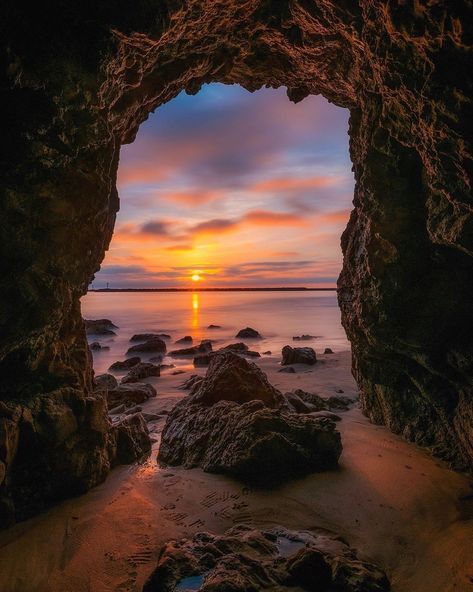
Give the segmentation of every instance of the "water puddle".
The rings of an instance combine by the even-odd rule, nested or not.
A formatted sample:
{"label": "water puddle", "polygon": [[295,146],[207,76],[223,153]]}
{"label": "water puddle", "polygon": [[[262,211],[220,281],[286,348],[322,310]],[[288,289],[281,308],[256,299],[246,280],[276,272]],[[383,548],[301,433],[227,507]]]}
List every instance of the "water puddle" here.
{"label": "water puddle", "polygon": [[176,586],[175,589],[176,592],[188,592],[195,591],[199,590],[204,581],[205,573],[200,575],[190,576],[182,579]]}
{"label": "water puddle", "polygon": [[306,546],[304,542],[291,540],[283,536],[279,536],[276,542],[277,547],[280,555],[284,557],[290,556],[294,554],[299,550]]}

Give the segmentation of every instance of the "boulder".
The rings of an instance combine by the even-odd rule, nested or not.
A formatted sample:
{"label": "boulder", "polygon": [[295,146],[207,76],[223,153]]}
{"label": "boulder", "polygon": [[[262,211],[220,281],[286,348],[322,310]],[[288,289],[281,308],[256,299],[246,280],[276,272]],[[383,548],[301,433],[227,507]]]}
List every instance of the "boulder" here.
{"label": "boulder", "polygon": [[151,442],[147,425],[142,413],[136,413],[132,415],[128,415],[112,426],[111,434],[115,439],[116,445],[115,464],[129,464],[147,455],[151,452]]}
{"label": "boulder", "polygon": [[326,355],[328,354],[332,354],[334,353],[332,349],[330,348],[325,348],[323,353]]}
{"label": "boulder", "polygon": [[210,340],[202,340],[200,344],[197,346],[175,350],[170,351],[168,355],[172,357],[188,357],[196,355],[201,354],[207,353],[212,351],[212,345]]}
{"label": "boulder", "polygon": [[140,363],[131,368],[127,374],[122,378],[121,382],[122,384],[131,383],[135,383],[152,376],[159,377],[160,375],[160,367],[154,364],[150,363],[141,363]]}
{"label": "boulder", "polygon": [[281,365],[285,366],[291,364],[300,364],[313,365],[317,362],[316,354],[313,348],[308,347],[296,348],[287,345],[282,348],[282,358]]}
{"label": "boulder", "polygon": [[153,352],[165,353],[167,348],[166,347],[166,343],[159,337],[153,337],[142,343],[138,344],[129,348],[127,354],[133,353],[146,352]]}
{"label": "boulder", "polygon": [[315,336],[308,334],[304,334],[300,336],[293,336],[292,340],[293,339],[295,341],[309,341],[317,338]]}
{"label": "boulder", "polygon": [[108,350],[111,348],[108,346],[104,346],[99,343],[100,342],[95,341],[91,343],[90,342],[89,347],[92,351]]}
{"label": "boulder", "polygon": [[126,359],[126,360],[122,361],[117,361],[112,364],[109,368],[109,370],[113,370],[117,371],[123,370],[127,370],[135,366],[141,362],[141,358],[137,356]]}
{"label": "boulder", "polygon": [[170,335],[163,333],[138,333],[140,334],[135,334],[130,338],[130,342],[134,342],[136,341],[143,342],[151,340],[156,338],[163,339],[170,339]]}
{"label": "boulder", "polygon": [[102,391],[116,388],[118,385],[116,378],[110,374],[106,373],[95,376],[94,380],[95,386],[95,390]]}
{"label": "boulder", "polygon": [[192,343],[193,341],[193,340],[192,336],[187,335],[182,338],[179,339],[174,343],[179,344]]}
{"label": "boulder", "polygon": [[266,350],[268,351],[263,352],[263,355],[268,356],[268,355],[272,355],[272,352],[270,350]]}
{"label": "boulder", "polygon": [[390,590],[390,583],[383,571],[373,564],[357,557],[356,553],[342,538],[321,529],[313,532],[307,530],[293,531],[278,526],[264,531],[248,525],[237,525],[222,535],[200,532],[189,539],[170,541],[160,549],[157,566],[144,585],[143,592],[172,592],[176,590],[190,590],[206,592],[292,591],[311,592],[386,592]]}
{"label": "boulder", "polygon": [[108,319],[102,319],[92,320],[84,319],[84,322],[87,335],[117,335],[113,330],[119,328]]}
{"label": "boulder", "polygon": [[222,327],[220,325],[210,324],[207,328],[207,329],[212,330],[217,329],[221,329]]}
{"label": "boulder", "polygon": [[220,347],[220,351],[231,351],[239,353],[244,352],[248,352],[249,348],[246,344],[242,342],[240,342],[236,343],[230,344],[221,348]]}
{"label": "boulder", "polygon": [[204,379],[204,377],[196,374],[192,374],[185,382],[181,384],[179,388],[182,390],[191,390],[190,394],[194,394],[193,393],[198,386]]}
{"label": "boulder", "polygon": [[231,352],[217,354],[212,358],[205,378],[193,381],[192,394],[178,403],[170,413],[163,431],[158,460],[169,465],[183,465],[188,468],[199,466],[206,471],[231,475],[245,482],[268,486],[315,471],[330,469],[336,466],[342,449],[340,434],[335,430],[333,420],[300,415],[287,411],[287,403],[282,394],[269,383],[265,374],[254,364]]}
{"label": "boulder", "polygon": [[258,338],[262,338],[262,337],[259,332],[254,329],[250,327],[246,327],[238,332],[236,335],[236,338],[246,339],[250,338],[253,339]]}
{"label": "boulder", "polygon": [[297,389],[292,393],[285,393],[285,398],[293,394],[294,394],[304,402],[310,405],[313,411],[332,410],[334,409],[344,411],[348,409],[354,402],[354,400],[345,396],[333,396],[325,398],[321,397],[317,394],[304,391],[301,389]]}
{"label": "boulder", "polygon": [[118,387],[108,390],[107,395],[108,407],[113,408],[121,404],[130,405],[142,403],[152,397],[156,396],[157,393],[155,389],[151,384],[136,382],[134,383],[116,385]]}

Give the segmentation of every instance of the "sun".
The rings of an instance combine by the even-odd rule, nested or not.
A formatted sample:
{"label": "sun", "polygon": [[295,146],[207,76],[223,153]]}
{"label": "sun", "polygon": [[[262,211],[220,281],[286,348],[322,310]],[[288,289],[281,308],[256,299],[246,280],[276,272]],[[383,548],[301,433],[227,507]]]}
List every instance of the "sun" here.
{"label": "sun", "polygon": [[202,279],[200,274],[199,273],[195,273],[191,275],[191,277],[192,281],[197,282],[201,280]]}

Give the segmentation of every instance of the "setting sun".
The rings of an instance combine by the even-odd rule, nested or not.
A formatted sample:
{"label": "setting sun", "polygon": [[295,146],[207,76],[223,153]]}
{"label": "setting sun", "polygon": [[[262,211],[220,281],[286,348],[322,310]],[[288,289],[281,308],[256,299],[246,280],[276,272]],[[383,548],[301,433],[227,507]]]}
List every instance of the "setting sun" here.
{"label": "setting sun", "polygon": [[192,281],[197,282],[201,280],[202,279],[200,275],[198,273],[194,273],[191,277]]}

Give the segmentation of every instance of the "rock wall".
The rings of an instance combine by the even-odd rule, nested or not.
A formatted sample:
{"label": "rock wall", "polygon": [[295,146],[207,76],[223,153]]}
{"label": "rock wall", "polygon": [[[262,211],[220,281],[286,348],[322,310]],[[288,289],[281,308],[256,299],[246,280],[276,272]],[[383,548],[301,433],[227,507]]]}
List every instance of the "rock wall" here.
{"label": "rock wall", "polygon": [[[238,83],[252,91],[264,85],[287,87],[292,102],[317,93],[350,111],[350,150],[356,178],[355,208],[342,241],[345,260],[339,283],[343,322],[353,346],[354,368],[368,416],[470,468],[473,456],[472,350],[473,242],[471,193],[471,3],[466,0],[446,2],[415,2],[300,0],[200,0],[136,1],[131,12],[126,2],[26,4],[18,1],[2,8],[0,31],[4,41],[0,87],[2,106],[0,241],[2,272],[0,281],[0,497],[10,519],[20,518],[51,500],[87,488],[103,478],[109,467],[109,425],[100,402],[91,403],[91,367],[78,305],[110,242],[119,202],[115,185],[120,145],[131,141],[148,113],[183,90],[193,94],[206,82]],[[34,455],[26,454],[33,447],[31,433],[46,435],[33,441],[48,471],[39,479]],[[47,434],[58,432],[64,416],[70,431],[49,441]],[[25,497],[33,494],[37,502],[29,508]],[[51,404],[55,412],[42,411]]]}

